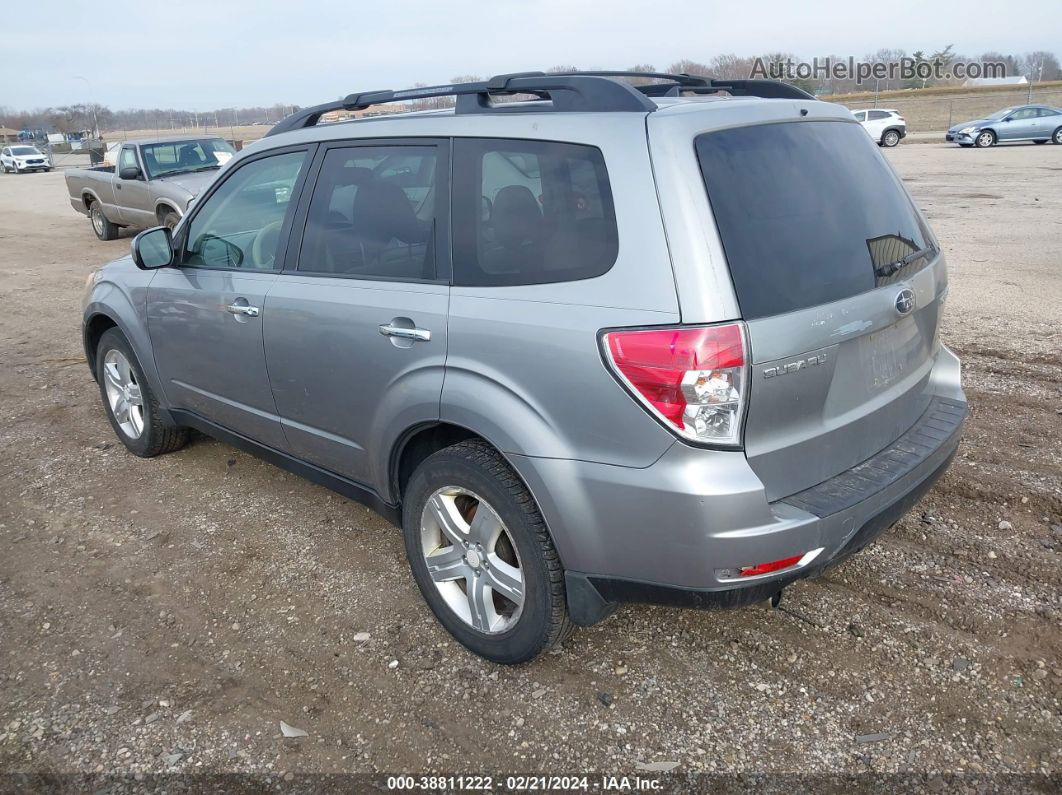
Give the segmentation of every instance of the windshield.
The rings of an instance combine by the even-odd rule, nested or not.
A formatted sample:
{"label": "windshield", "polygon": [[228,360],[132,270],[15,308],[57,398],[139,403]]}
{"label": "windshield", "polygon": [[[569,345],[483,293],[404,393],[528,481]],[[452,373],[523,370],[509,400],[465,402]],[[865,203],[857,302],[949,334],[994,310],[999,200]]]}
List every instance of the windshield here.
{"label": "windshield", "polygon": [[27,146],[18,146],[12,147],[11,152],[14,155],[33,155],[42,154],[35,147]]}
{"label": "windshield", "polygon": [[1000,119],[1008,115],[1013,112],[1016,108],[1010,107],[1011,108],[1006,108],[989,115],[984,118],[988,119]]}
{"label": "windshield", "polygon": [[925,266],[933,253],[932,240],[903,189],[873,141],[857,123],[826,121],[764,124],[705,133],[696,138],[696,151],[743,315],[747,319],[776,315],[843,299],[908,277]]}
{"label": "windshield", "polygon": [[141,151],[144,164],[150,178],[217,169],[229,160],[235,153],[235,149],[227,142],[219,138],[199,139],[141,145]]}

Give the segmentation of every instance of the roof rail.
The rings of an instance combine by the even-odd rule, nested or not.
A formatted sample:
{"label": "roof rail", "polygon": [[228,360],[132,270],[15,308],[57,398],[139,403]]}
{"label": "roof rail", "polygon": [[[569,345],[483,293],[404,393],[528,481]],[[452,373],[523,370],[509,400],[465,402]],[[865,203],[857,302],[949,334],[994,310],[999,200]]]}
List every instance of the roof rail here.
{"label": "roof rail", "polygon": [[[341,110],[354,111],[380,104],[445,96],[456,96],[456,114],[499,112],[651,112],[658,107],[648,97],[679,96],[684,93],[704,94],[725,91],[733,95],[796,99],[815,99],[811,95],[791,85],[772,80],[717,80],[699,75],[622,71],[595,71],[563,73],[526,72],[498,75],[484,81],[416,88],[405,90],[381,90],[352,93],[344,99],[303,109],[285,118],[272,127],[267,136],[314,126],[325,113]],[[529,94],[550,104],[494,103],[491,96]],[[653,84],[635,86],[613,78],[641,78],[663,81]]]}

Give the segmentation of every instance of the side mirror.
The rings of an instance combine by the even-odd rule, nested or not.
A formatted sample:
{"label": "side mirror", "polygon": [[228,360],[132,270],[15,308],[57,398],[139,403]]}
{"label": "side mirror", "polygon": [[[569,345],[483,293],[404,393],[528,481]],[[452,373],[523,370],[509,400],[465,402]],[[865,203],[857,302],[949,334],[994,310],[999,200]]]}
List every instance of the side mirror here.
{"label": "side mirror", "polygon": [[137,234],[131,245],[132,257],[137,267],[144,270],[156,269],[168,266],[172,264],[174,257],[172,246],[171,230],[166,227],[157,227]]}
{"label": "side mirror", "polygon": [[1014,116],[1008,116],[1003,119],[1004,122],[1010,122],[1014,120]]}
{"label": "side mirror", "polygon": [[139,167],[135,166],[127,166],[120,169],[119,173],[119,177],[124,180],[135,180],[141,178],[141,171]]}

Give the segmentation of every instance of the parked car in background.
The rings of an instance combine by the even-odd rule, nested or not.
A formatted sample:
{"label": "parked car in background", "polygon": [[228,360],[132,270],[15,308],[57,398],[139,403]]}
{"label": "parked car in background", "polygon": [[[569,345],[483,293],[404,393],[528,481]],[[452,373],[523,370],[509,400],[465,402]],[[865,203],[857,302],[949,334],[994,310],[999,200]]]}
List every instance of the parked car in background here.
{"label": "parked car in background", "polygon": [[852,112],[874,141],[885,147],[895,147],[906,135],[906,122],[896,109],[866,109]]}
{"label": "parked car in background", "polygon": [[0,165],[5,173],[11,172],[20,173],[28,171],[50,171],[52,167],[49,157],[35,146],[20,144],[0,148]]}
{"label": "parked car in background", "polygon": [[[728,608],[765,600],[865,547],[909,510],[950,465],[966,411],[958,361],[937,334],[948,282],[942,248],[892,168],[847,110],[782,83],[639,73],[637,88],[609,73],[527,74],[472,83],[360,94],[295,113],[226,167],[177,228],[142,232],[131,253],[90,276],[83,306],[83,346],[112,429],[131,453],[146,458],[179,449],[196,428],[368,504],[402,527],[412,576],[441,624],[472,651],[503,664],[526,661],[625,602]],[[455,94],[456,108],[317,125],[325,112]],[[377,571],[378,588],[402,588]]]}
{"label": "parked car in background", "polygon": [[235,155],[235,149],[220,137],[178,136],[123,142],[117,150],[117,164],[83,169],[66,169],[65,178],[71,204],[74,209],[89,216],[95,234],[102,240],[114,239],[122,227],[147,228],[162,225],[173,229],[184,215],[191,200],[212,181],[216,172]]}
{"label": "parked car in background", "polygon": [[973,147],[983,148],[1006,142],[1029,141],[1040,144],[1050,141],[1062,145],[1062,109],[1044,105],[1026,105],[1005,108],[983,118],[954,125],[946,132],[946,141],[955,143],[963,147]]}

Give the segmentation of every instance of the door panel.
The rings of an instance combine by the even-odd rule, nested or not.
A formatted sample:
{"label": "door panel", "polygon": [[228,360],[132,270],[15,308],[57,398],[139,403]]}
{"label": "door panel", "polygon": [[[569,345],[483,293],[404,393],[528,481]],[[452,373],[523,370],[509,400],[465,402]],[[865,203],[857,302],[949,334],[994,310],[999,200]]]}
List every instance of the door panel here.
{"label": "door panel", "polygon": [[304,177],[307,152],[301,148],[249,159],[233,169],[196,208],[176,241],[182,267],[160,269],[149,287],[147,305],[148,326],[157,365],[170,406],[195,412],[224,427],[281,451],[288,447],[268,383],[262,329],[267,294],[277,279],[278,260],[282,259],[293,210]]}
{"label": "door panel", "polygon": [[[113,184],[117,213],[122,223],[137,227],[147,227],[154,226],[156,221],[153,211],[147,213],[144,208],[151,205],[151,189],[147,181],[147,175],[139,158],[135,145],[122,146]],[[127,166],[135,166],[141,169],[141,177],[137,179],[122,179],[119,175],[122,168]]]}
{"label": "door panel", "polygon": [[[264,332],[270,383],[292,454],[381,491],[388,477],[378,463],[402,431],[418,423],[438,420],[446,350],[447,285],[370,282],[340,278],[283,274],[269,294]],[[410,340],[382,335],[380,325],[416,327],[430,333],[429,340]]]}
{"label": "door panel", "polygon": [[[149,331],[159,373],[171,407],[191,410],[227,428],[278,449],[285,449],[286,444],[267,379],[262,341],[262,311],[266,294],[277,278],[276,273],[241,273],[192,268],[164,268],[157,273],[149,289],[147,310]],[[229,306],[259,309],[258,316],[232,313]]]}
{"label": "door panel", "polygon": [[292,454],[386,494],[388,487],[387,454],[401,433],[419,423],[437,421],[447,346],[449,253],[448,148],[444,142],[421,139],[341,142],[321,148],[312,195],[303,197],[293,225],[303,233],[290,245],[286,268],[268,297],[264,339],[271,387]]}

